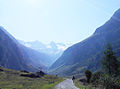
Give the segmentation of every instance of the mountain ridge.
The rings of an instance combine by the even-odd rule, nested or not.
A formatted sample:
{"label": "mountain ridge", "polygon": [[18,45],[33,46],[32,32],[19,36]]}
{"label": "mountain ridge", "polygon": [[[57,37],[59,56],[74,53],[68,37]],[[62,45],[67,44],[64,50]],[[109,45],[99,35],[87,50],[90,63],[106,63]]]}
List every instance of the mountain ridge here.
{"label": "mountain ridge", "polygon": [[38,52],[39,51],[34,50],[24,46],[21,44],[10,34],[2,27],[0,27],[0,65],[7,68],[17,70],[23,70],[32,71],[36,71],[40,68],[38,67],[42,67],[42,69],[46,69],[47,68],[47,64],[50,62],[49,58],[50,60],[49,56],[46,55],[46,54]]}
{"label": "mountain ridge", "polygon": [[119,32],[120,34],[120,21],[115,19],[117,18],[120,18],[120,8],[119,10],[115,12],[115,13],[105,24],[98,28],[96,30],[91,36],[84,40],[70,47],[66,50],[65,50],[63,54],[50,68],[50,73],[55,74],[57,73],[58,74],[61,76],[70,76],[74,75],[79,76],[85,71],[83,70],[90,69],[91,71],[95,71],[99,69],[100,67],[100,61],[102,58],[103,52],[108,42],[109,43],[113,46],[113,47],[116,52],[117,56],[119,56],[120,55],[120,51],[118,50],[119,48],[120,42],[119,38],[120,38]]}

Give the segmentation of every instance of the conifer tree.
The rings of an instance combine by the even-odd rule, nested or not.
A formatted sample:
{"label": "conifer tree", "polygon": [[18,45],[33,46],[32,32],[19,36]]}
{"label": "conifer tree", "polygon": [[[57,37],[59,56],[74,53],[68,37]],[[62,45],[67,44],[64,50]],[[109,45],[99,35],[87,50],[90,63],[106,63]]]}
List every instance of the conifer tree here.
{"label": "conifer tree", "polygon": [[119,69],[118,71],[119,67],[119,64],[117,63],[119,63],[116,56],[115,55],[110,44],[108,44],[107,47],[106,51],[104,52],[104,56],[102,61],[101,62],[102,68],[105,73],[111,76],[117,76],[119,72],[118,73]]}
{"label": "conifer tree", "polygon": [[87,79],[87,83],[90,83],[90,80],[92,76],[92,72],[90,70],[86,70],[85,73]]}

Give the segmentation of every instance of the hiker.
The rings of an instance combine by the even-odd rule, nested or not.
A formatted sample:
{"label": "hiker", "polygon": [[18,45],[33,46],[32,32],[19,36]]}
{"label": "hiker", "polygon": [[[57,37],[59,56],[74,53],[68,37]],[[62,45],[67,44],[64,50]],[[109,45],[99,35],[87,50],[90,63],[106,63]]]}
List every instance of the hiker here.
{"label": "hiker", "polygon": [[73,81],[74,83],[75,77],[74,75],[72,79]]}

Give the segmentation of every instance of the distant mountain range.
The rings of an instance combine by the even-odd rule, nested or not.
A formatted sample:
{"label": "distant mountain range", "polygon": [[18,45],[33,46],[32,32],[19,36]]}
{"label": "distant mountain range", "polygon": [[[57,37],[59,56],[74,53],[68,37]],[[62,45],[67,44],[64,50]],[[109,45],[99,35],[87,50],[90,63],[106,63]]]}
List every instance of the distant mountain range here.
{"label": "distant mountain range", "polygon": [[79,43],[76,44],[70,47],[66,50],[65,50],[63,54],[50,68],[50,69],[49,73],[61,75],[59,76],[70,76],[74,75],[77,76],[81,76],[86,69],[90,69],[91,71],[95,71],[100,69],[100,62],[102,58],[103,54],[104,51],[107,44],[110,43],[112,46],[114,51],[119,58],[120,56],[120,9],[115,12],[115,14],[111,17],[112,18],[108,21],[102,26],[96,29],[95,33],[93,35]]}
{"label": "distant mountain range", "polygon": [[25,41],[18,40],[19,42],[25,46],[33,49],[46,54],[50,56],[51,57],[51,61],[53,61],[50,63],[54,63],[62,54],[66,49],[72,45],[71,43],[65,43],[67,44],[63,43],[57,43],[53,42],[53,41],[48,44],[45,44],[39,41],[23,42]]}
{"label": "distant mountain range", "polygon": [[40,52],[37,51],[28,47],[26,47],[21,44],[12,36],[2,27],[0,27],[0,65],[7,68],[17,70],[22,70],[35,71],[39,69],[39,68],[42,69],[46,69],[49,64],[50,64],[52,63],[51,58],[51,57],[44,53]]}

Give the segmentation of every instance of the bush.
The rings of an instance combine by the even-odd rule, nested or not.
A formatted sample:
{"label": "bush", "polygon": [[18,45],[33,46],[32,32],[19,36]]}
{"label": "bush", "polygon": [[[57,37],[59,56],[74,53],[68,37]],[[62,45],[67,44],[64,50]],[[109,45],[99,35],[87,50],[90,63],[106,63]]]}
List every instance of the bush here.
{"label": "bush", "polygon": [[110,76],[106,74],[105,73],[102,77],[101,75],[101,79],[99,80],[104,88],[109,89],[120,89],[120,78],[115,78]]}
{"label": "bush", "polygon": [[96,73],[92,74],[91,82],[95,84],[98,84],[100,79],[102,75],[102,72],[94,72]]}
{"label": "bush", "polygon": [[87,79],[87,83],[90,83],[90,80],[92,76],[92,72],[90,70],[86,70],[85,73]]}

